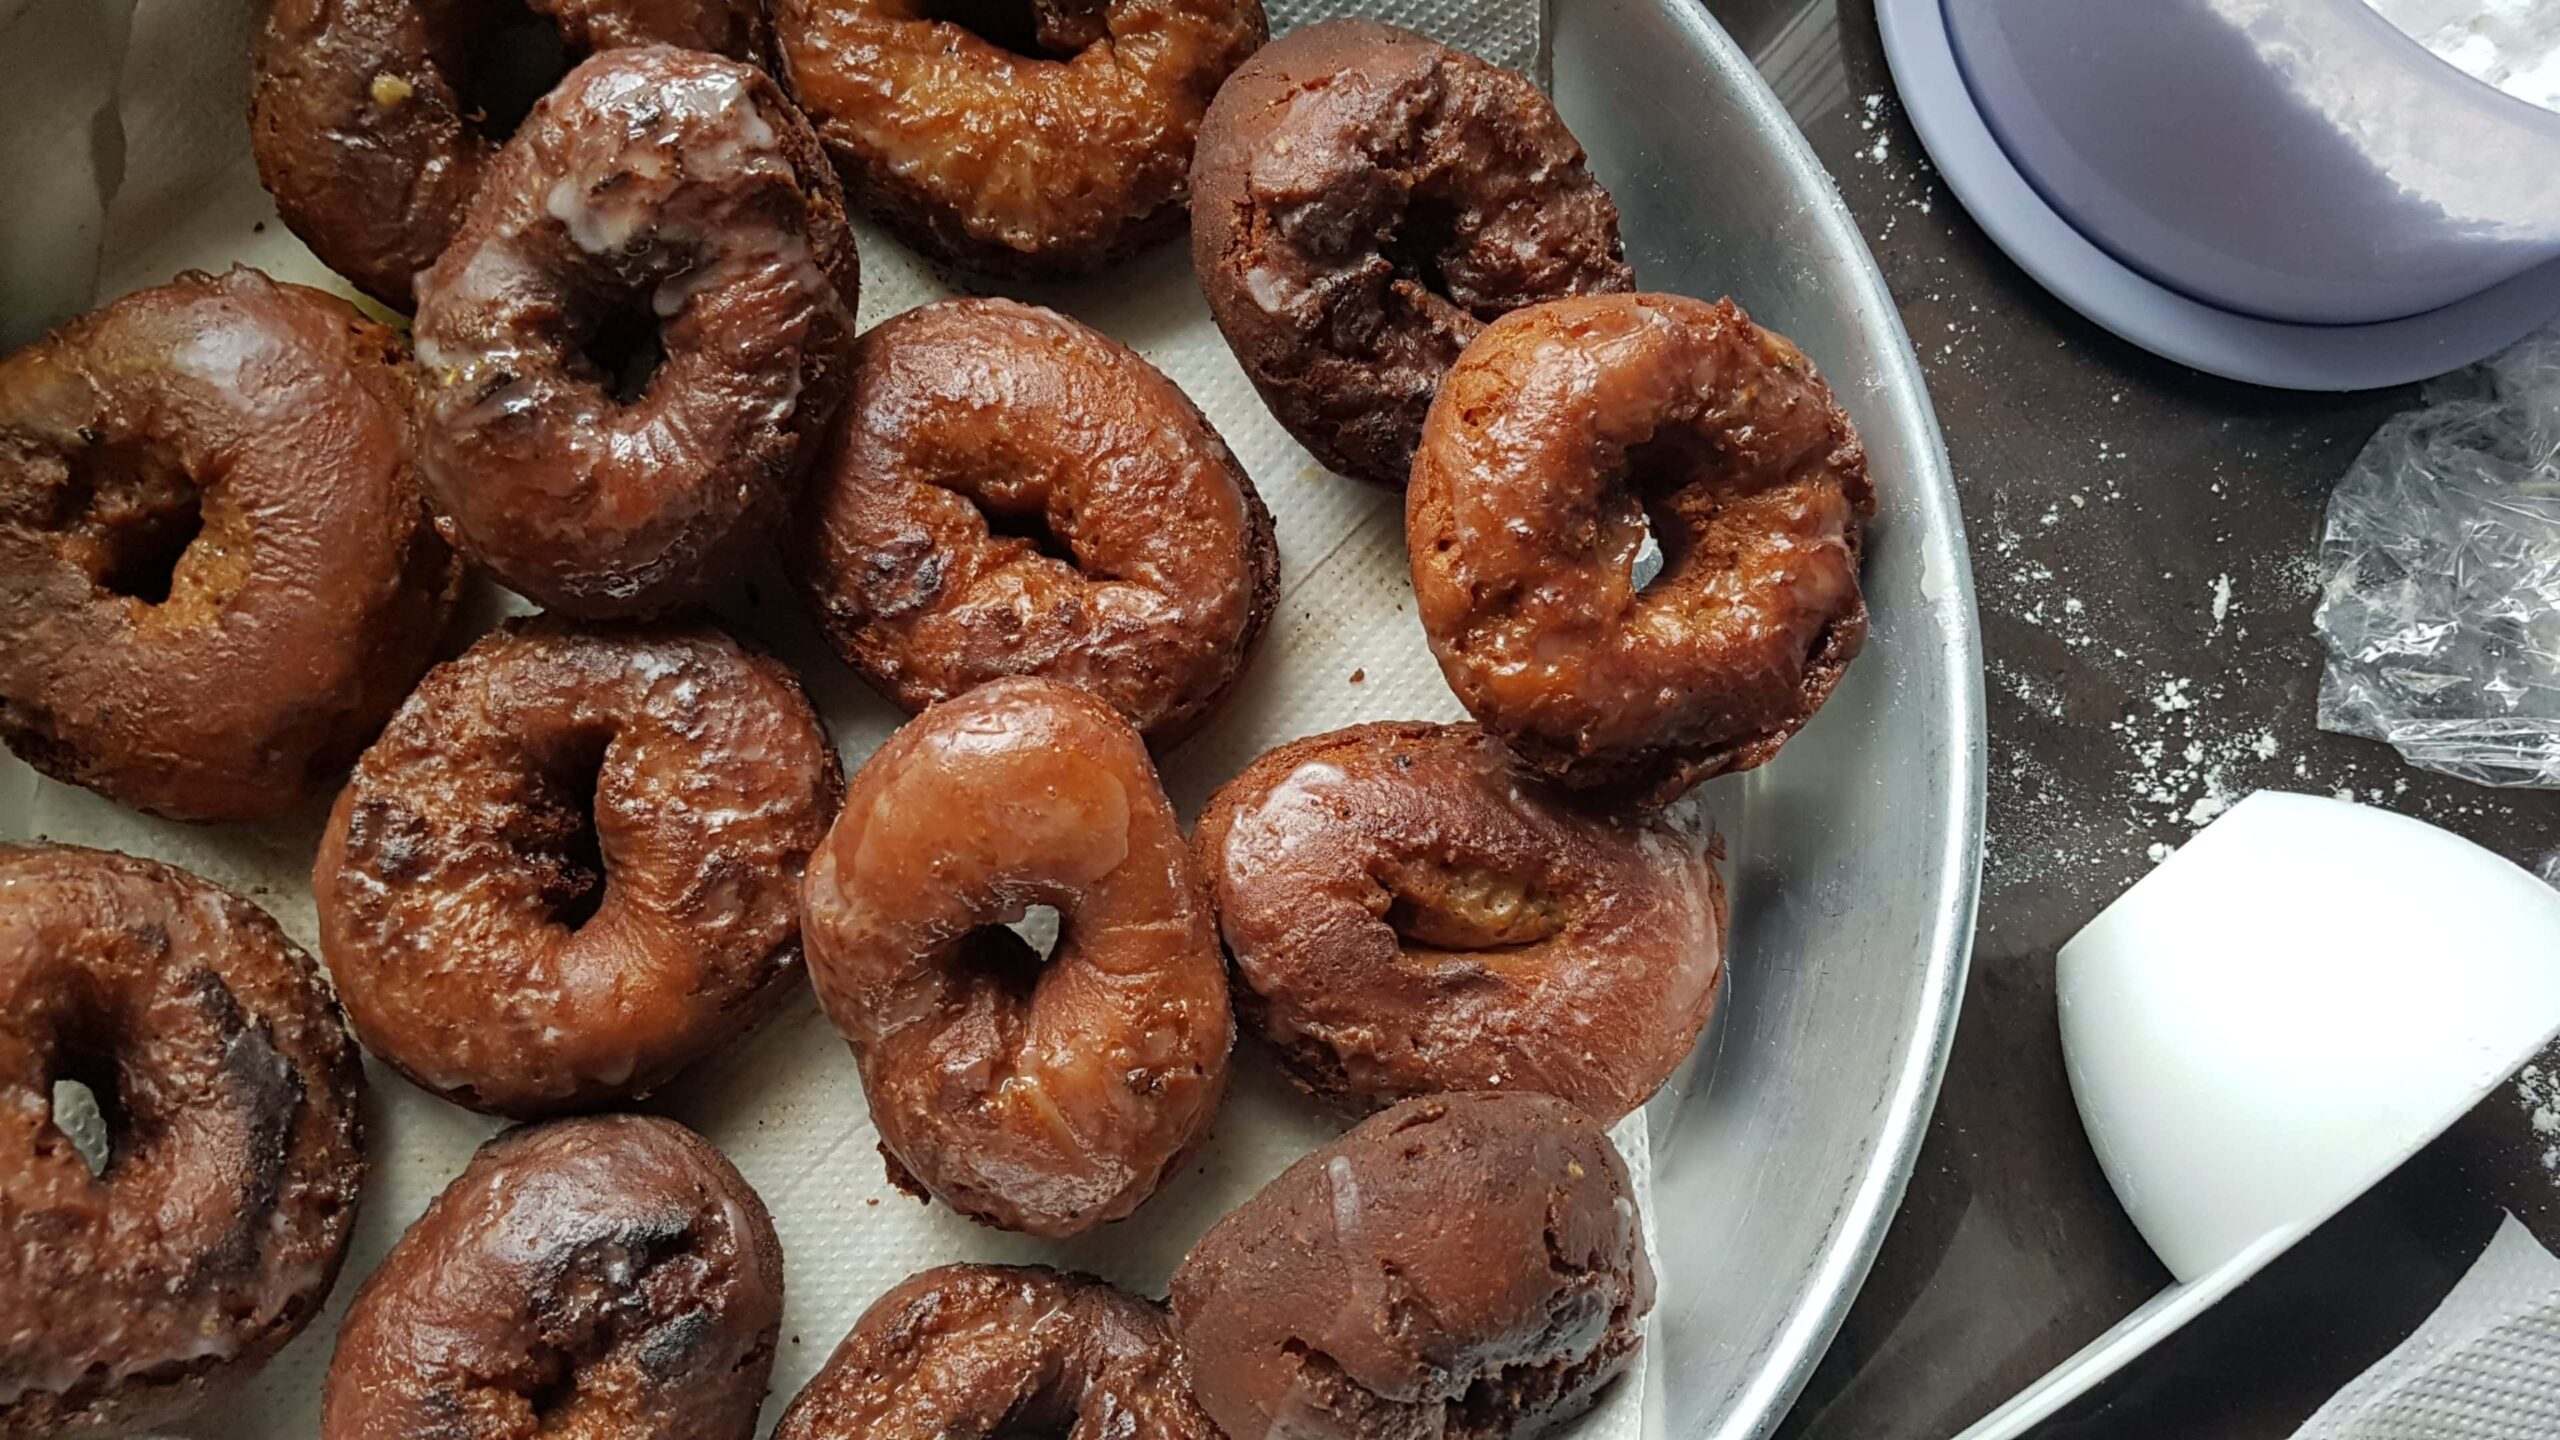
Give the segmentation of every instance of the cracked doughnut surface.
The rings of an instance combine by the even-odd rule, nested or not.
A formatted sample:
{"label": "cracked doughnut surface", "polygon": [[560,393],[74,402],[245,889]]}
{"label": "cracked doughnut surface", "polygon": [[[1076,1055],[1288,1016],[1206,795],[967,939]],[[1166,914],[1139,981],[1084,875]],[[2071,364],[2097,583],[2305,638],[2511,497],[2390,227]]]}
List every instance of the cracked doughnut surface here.
{"label": "cracked doughnut surface", "polygon": [[[1703,779],[1764,764],[1815,714],[1863,645],[1868,625],[1858,569],[1876,498],[1857,433],[1812,364],[1784,337],[1756,326],[1732,303],[1644,293],[1561,300],[1504,316],[1467,348],[1434,403],[1407,495],[1407,541],[1419,615],[1444,675],[1469,712],[1532,767],[1571,786],[1663,805]],[[1648,532],[1663,552],[1660,574],[1639,587],[1632,568]]]}
{"label": "cracked doughnut surface", "polygon": [[1483,324],[1523,305],[1567,296],[1632,289],[1613,200],[1587,170],[1583,150],[1529,79],[1401,28],[1363,19],[1337,19],[1297,29],[1259,52],[1217,96],[1203,125],[1194,170],[1194,263],[1215,320],[1278,421],[1331,470],[1391,487],[1403,487],[1435,388]]}
{"label": "cracked doughnut surface", "polygon": [[[0,844],[0,1217],[0,1438],[123,1434],[192,1412],[223,1385],[256,1371],[317,1313],[335,1281],[354,1223],[363,1171],[360,1062],[316,967],[260,909],[181,870],[128,856],[65,846]],[[69,1078],[91,1088],[110,1144],[105,1169],[95,1173],[53,1116],[54,1084]]]}
{"label": "cracked doughnut surface", "polygon": [[1586,1412],[1633,1360],[1655,1292],[1630,1176],[1612,1142],[1588,1115],[1551,1096],[1459,1093],[1403,1101],[1300,1160],[1201,1238],[1172,1278],[1171,1308],[1198,1401],[1231,1440],[1493,1440],[1539,1436]]}
{"label": "cracked doughnut surface", "polygon": [[313,878],[324,956],[365,1046],[426,1088],[475,1109],[527,1119],[637,1097],[749,1029],[799,970],[798,888],[802,867],[833,817],[843,778],[823,725],[786,667],[705,626],[588,628],[540,617],[511,623],[430,674],[361,761],[329,817]]}
{"label": "cracked doughnut surface", "polygon": [[1235,683],[1278,597],[1278,559],[1271,518],[1249,478],[1191,400],[1136,353],[1064,315],[1004,299],[943,301],[898,314],[861,338],[844,418],[807,494],[791,552],[806,600],[840,654],[876,688],[912,713],[1005,674],[1040,674],[1097,693],[1159,745],[1190,732]]}
{"label": "cracked doughnut surface", "polygon": [[196,272],[122,298],[0,361],[0,738],[38,771],[158,815],[203,821],[274,818],[325,792],[424,671],[454,603],[459,567],[431,528],[412,469],[412,376],[399,338],[335,297],[239,267],[219,277]]}
{"label": "cracked doughnut surface", "polygon": [[671,1120],[617,1114],[560,1121],[508,1131],[489,1141],[398,1241],[357,1294],[341,1327],[324,1394],[322,1440],[749,1440],[779,1337],[783,1282],[781,1249],[762,1201],[717,1149]]}
{"label": "cracked doughnut surface", "polygon": [[761,63],[769,44],[761,0],[268,0],[252,54],[251,140],[260,175],[288,226],[327,264],[389,307],[410,309],[415,276],[433,263],[457,230],[463,210],[488,172],[513,117],[490,112],[518,87],[548,88],[545,75],[511,75],[547,47],[558,64],[611,48],[655,42]]}
{"label": "cracked doughnut surface", "polygon": [[[810,971],[825,1012],[853,1045],[890,1176],[992,1226],[1051,1237],[1079,1234],[1134,1212],[1206,1133],[1224,1089],[1234,1025],[1206,892],[1140,736],[1097,697],[1041,678],[1006,678],[930,708],[896,732],[855,775],[840,818],[807,869],[804,904]],[[1036,905],[1055,908],[1060,930],[1046,961],[1007,927]]]}
{"label": "cracked doughnut surface", "polygon": [[773,1440],[991,1440],[995,1437],[1057,1435],[1082,1440],[1222,1440],[1191,1398],[1163,1309],[1092,1278],[1034,1267],[961,1264],[923,1272],[899,1284],[870,1307],[784,1415]]}
{"label": "cracked doughnut surface", "polygon": [[422,379],[419,474],[458,549],[545,609],[592,618],[646,615],[692,601],[734,575],[788,509],[843,396],[859,270],[836,179],[807,124],[762,70],[707,54],[657,45],[612,49],[579,65],[539,105],[492,164],[451,244],[419,282],[415,334]]}
{"label": "cracked doughnut surface", "polygon": [[[986,274],[1017,279],[1057,278],[1091,271],[1177,232],[1185,210],[1194,136],[1213,94],[1269,34],[1261,0],[999,0],[938,4],[923,0],[774,0],[781,74],[824,138],[854,202],[908,244],[930,257]],[[1000,37],[991,39],[952,17],[961,14]]]}
{"label": "cracked doughnut surface", "polygon": [[1335,1106],[1364,1111],[1407,1097],[1456,1090],[1520,1089],[1561,1096],[1607,1124],[1644,1103],[1688,1054],[1712,1011],[1723,976],[1724,902],[1711,851],[1664,819],[1598,816],[1573,808],[1564,793],[1519,769],[1505,750],[1475,727],[1381,722],[1298,740],[1261,756],[1213,796],[1196,830],[1195,847],[1233,964],[1238,1011],[1302,1085]]}

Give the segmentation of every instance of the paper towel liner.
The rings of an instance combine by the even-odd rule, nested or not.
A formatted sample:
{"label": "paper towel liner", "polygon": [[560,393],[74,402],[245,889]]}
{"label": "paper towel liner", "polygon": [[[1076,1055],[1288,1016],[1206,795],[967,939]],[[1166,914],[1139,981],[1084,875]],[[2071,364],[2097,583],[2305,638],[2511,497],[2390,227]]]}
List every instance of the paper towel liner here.
{"label": "paper towel liner", "polygon": [[[733,1054],[682,1076],[648,1106],[698,1128],[725,1151],[769,1203],[786,1252],[786,1313],[765,1419],[769,1426],[872,1299],[915,1270],[955,1260],[1037,1262],[1088,1270],[1154,1295],[1195,1237],[1297,1156],[1341,1129],[1283,1083],[1249,1046],[1238,1054],[1234,1091],[1200,1157],[1131,1220],[1070,1243],[1044,1243],[985,1229],[888,1186],[851,1054],[806,992]],[[1206,314],[1183,244],[1163,245],[1091,283],[1010,292],[1070,313],[1139,350],[1199,403],[1260,487],[1277,520],[1284,581],[1277,613],[1244,683],[1206,730],[1163,761],[1170,793],[1186,816],[1252,757],[1285,740],[1368,719],[1463,719],[1413,620],[1398,497],[1327,474],[1271,420]],[[53,77],[43,113],[84,134],[119,77],[121,98],[102,148],[63,140],[15,148],[0,166],[52,155],[40,178],[67,196],[117,178],[100,233],[76,205],[49,239],[51,285],[7,292],[0,323],[18,341],[67,313],[194,268],[241,263],[352,295],[277,222],[246,148],[247,48],[258,5],[187,0],[0,0],[0,37],[79,32],[100,42],[77,50],[5,50],[43,65],[0,65],[13,86],[30,67]],[[335,1324],[359,1282],[498,1122],[436,1101],[369,1061],[371,1173],[346,1271],[321,1319],[239,1392],[169,1432],[204,1439],[314,1434]],[[0,763],[0,830],[162,857],[257,900],[307,947],[315,938],[308,874],[323,810],[270,826],[203,828],[154,820],[36,777],[13,759]],[[837,662],[782,592],[750,586],[727,609],[799,670],[851,762],[865,755],[902,719]],[[1409,0],[1359,8],[1536,73],[1541,10],[1536,0]],[[950,279],[862,225],[862,325],[956,291]],[[1645,1431],[1643,1360],[1576,1433],[1585,1440],[1631,1440]],[[1649,1199],[1648,1140],[1641,1112],[1615,1130],[1642,1199]],[[514,602],[493,592],[476,596],[467,623],[485,624]],[[1283,0],[1273,9],[1277,28],[1336,8]],[[0,85],[0,117],[36,97]],[[119,67],[114,40],[129,7],[130,38]],[[0,257],[15,260],[23,227],[13,227]]]}

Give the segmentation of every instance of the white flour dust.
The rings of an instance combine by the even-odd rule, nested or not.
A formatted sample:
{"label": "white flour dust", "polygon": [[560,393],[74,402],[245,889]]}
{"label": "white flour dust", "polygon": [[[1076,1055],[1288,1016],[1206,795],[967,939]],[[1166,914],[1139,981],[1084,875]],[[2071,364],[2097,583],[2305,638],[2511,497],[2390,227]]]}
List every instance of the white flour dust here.
{"label": "white flour dust", "polygon": [[2528,103],[2560,112],[2560,4],[2550,0],[2366,0],[2369,5],[2393,25],[2460,69]]}

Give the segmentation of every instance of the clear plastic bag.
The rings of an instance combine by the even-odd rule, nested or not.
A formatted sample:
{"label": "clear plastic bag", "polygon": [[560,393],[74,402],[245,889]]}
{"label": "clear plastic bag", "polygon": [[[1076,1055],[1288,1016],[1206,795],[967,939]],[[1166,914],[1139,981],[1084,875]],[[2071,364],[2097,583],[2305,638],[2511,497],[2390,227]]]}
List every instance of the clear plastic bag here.
{"label": "clear plastic bag", "polygon": [[2390,742],[2411,764],[2485,785],[2560,788],[2560,325],[2554,325],[2480,366],[2429,385],[2423,408],[2395,417],[2377,432],[2333,492],[2321,549],[2324,589],[2314,620],[2331,651],[2317,710],[2321,728]]}

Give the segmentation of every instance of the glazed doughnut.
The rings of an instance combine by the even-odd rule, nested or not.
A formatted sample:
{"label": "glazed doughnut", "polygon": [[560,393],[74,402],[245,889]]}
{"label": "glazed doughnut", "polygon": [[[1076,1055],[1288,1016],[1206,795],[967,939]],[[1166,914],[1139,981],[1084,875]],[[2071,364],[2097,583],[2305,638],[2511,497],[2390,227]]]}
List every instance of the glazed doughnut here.
{"label": "glazed doughnut", "polygon": [[1385,1436],[1493,1440],[1541,1435],[1586,1412],[1633,1360],[1654,1292],[1630,1175],[1609,1137],[1588,1116],[1553,1097],[1510,1093],[1444,1095],[1403,1101],[1300,1160],[1201,1238],[1172,1278],[1175,1334],[1192,1372],[1195,1398],[1229,1437],[1364,1440]]}
{"label": "glazed doughnut", "polygon": [[[822,135],[854,201],[898,237],[927,256],[990,275],[1020,279],[1056,278],[1086,272],[1178,232],[1181,225],[1193,139],[1211,96],[1268,34],[1261,0],[774,0],[780,72]],[[1002,38],[990,39],[969,27],[977,21]]]}
{"label": "glazed doughnut", "polygon": [[879,690],[912,713],[1004,674],[1038,674],[1094,691],[1158,744],[1192,730],[1236,680],[1277,599],[1278,563],[1270,515],[1227,447],[1183,393],[1135,353],[1070,318],[1005,299],[932,303],[886,320],[858,343],[847,413],[807,495],[792,549],[806,599],[840,654]]}
{"label": "glazed doughnut", "polygon": [[[1142,742],[1123,719],[1090,694],[1039,678],[1006,678],[929,709],[895,733],[856,774],[840,818],[806,872],[804,907],[811,975],[825,1011],[852,1043],[891,1177],[989,1225],[1051,1237],[1074,1235],[1130,1214],[1204,1135],[1224,1088],[1233,1024],[1206,896]],[[1046,963],[1007,927],[1037,904],[1059,912],[1059,937]]]}
{"label": "glazed doughnut", "polygon": [[707,54],[646,45],[609,51],[579,65],[536,109],[490,167],[451,245],[419,282],[415,335],[426,388],[421,425],[421,478],[463,553],[545,608],[591,618],[651,614],[697,598],[734,572],[787,509],[842,396],[858,267],[836,182],[810,129],[763,72]]}
{"label": "glazed doughnut", "polygon": [[1163,1309],[1092,1278],[1039,1268],[963,1264],[923,1272],[898,1285],[870,1307],[785,1414],[773,1440],[990,1440],[998,1436],[1071,1435],[1084,1440],[1222,1440],[1191,1399]]}
{"label": "glazed doughnut", "polygon": [[357,1294],[343,1322],[325,1385],[321,1440],[512,1440],[537,1434],[638,1440],[750,1440],[775,1353],[782,1308],[782,1253],[764,1204],[723,1155],[695,1134],[661,1117],[616,1115],[566,1120],[508,1131],[489,1141],[403,1235]]}
{"label": "glazed doughnut", "polygon": [[[0,1279],[0,1438],[127,1433],[184,1415],[225,1384],[256,1371],[317,1313],[333,1284],[354,1225],[362,1175],[360,1062],[314,965],[261,910],[172,866],[66,846],[0,845],[0,1112],[0,1213],[7,1216],[9,1258]],[[110,1159],[97,1174],[52,1117],[53,1085],[67,1078],[89,1085],[107,1125]]]}
{"label": "glazed doughnut", "polygon": [[619,46],[658,42],[760,62],[770,51],[760,0],[523,0],[512,8],[501,0],[269,0],[252,55],[251,141],[259,173],[286,223],[326,264],[393,309],[410,309],[414,277],[438,257],[524,106],[579,57]]}
{"label": "glazed doughnut", "polygon": [[313,878],[324,956],[364,1045],[421,1085],[467,1107],[521,1119],[636,1098],[751,1027],[799,968],[797,883],[834,813],[843,775],[826,733],[788,670],[707,627],[586,629],[538,618],[509,624],[429,674],[358,765],[328,820]]}
{"label": "glazed doughnut", "polygon": [[[1560,300],[1503,318],[1470,345],[1434,404],[1407,498],[1407,538],[1419,614],[1444,674],[1466,708],[1533,768],[1571,785],[1663,804],[1702,779],[1763,764],[1817,711],[1863,643],[1868,619],[1858,579],[1864,528],[1877,505],[1858,437],[1812,365],[1787,339],[1753,325],[1736,306],[1661,294]],[[1659,575],[1639,589],[1630,570],[1648,528],[1664,555]]]}
{"label": "glazed doughnut", "polygon": [[125,297],[0,362],[0,739],[37,770],[135,807],[184,820],[273,818],[325,792],[426,667],[452,607],[459,569],[429,525],[412,471],[411,376],[397,336],[330,296],[238,268],[220,278],[196,273]]}
{"label": "glazed doughnut", "polygon": [[1329,469],[1386,486],[1403,487],[1431,399],[1448,367],[1485,323],[1520,306],[1561,297],[1632,289],[1614,204],[1546,97],[1527,78],[1393,25],[1339,18],[1296,30],[1257,54],[1218,95],[1202,127],[1194,173],[1193,258],[1213,317],[1278,421]]}
{"label": "glazed doughnut", "polygon": [[1262,756],[1215,794],[1196,828],[1195,847],[1235,969],[1236,1001],[1246,1027],[1262,1033],[1295,1080],[1329,1103],[1356,1111],[1443,1090],[1521,1089],[1556,1095],[1609,1123],[1648,1100],[1692,1048],[1713,1007],[1723,974],[1724,910],[1721,885],[1709,853],[1667,821],[1585,815],[1549,786],[1519,772],[1506,752],[1475,727],[1384,722],[1298,740]]}

